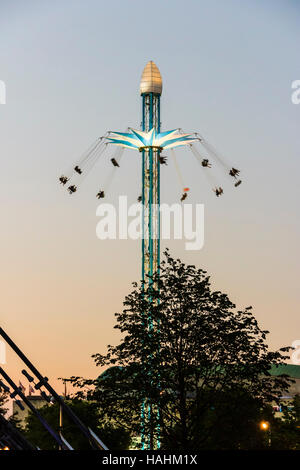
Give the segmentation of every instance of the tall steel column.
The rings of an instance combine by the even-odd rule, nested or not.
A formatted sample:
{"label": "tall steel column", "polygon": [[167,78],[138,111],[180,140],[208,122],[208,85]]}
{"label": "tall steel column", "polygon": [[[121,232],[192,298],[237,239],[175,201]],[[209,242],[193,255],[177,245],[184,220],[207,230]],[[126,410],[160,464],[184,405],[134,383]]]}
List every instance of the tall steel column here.
{"label": "tall steel column", "polygon": [[[142,279],[147,282],[151,283],[151,276],[157,272],[160,262],[160,163],[159,159],[160,153],[160,149],[152,146],[142,150],[142,187],[143,221],[142,256]],[[160,132],[160,98],[162,90],[162,81],[159,70],[151,60],[146,66],[143,72],[140,89],[142,98],[142,131],[148,132],[154,129],[158,135]],[[142,430],[141,435],[142,449],[146,448],[150,449],[154,444],[150,435],[146,436],[144,429],[146,420],[151,421],[151,416],[154,411],[151,404],[146,398],[142,406],[141,418],[142,420]],[[160,446],[157,439],[155,448]],[[150,330],[151,328],[151,318],[150,320]]]}
{"label": "tall steel column", "polygon": [[[178,128],[160,133],[160,98],[162,91],[162,80],[159,70],[151,60],[144,69],[141,80],[140,91],[142,98],[142,130],[129,128],[130,132],[119,132],[111,131],[106,139],[109,143],[141,151],[142,161],[142,200],[143,214],[142,261],[142,280],[151,288],[153,275],[159,271],[160,257],[160,154],[162,150],[184,145],[188,145],[197,139],[188,134],[179,133]],[[159,406],[153,404],[149,398],[145,397],[143,401],[141,413],[141,430],[142,448],[151,449],[160,447],[159,438]],[[151,310],[154,304],[152,292],[150,288],[147,300],[149,308],[147,308],[148,313],[144,312],[144,325],[149,335],[153,334],[153,324]],[[147,374],[152,378],[152,356],[146,359]]]}
{"label": "tall steel column", "polygon": [[[147,276],[151,276],[157,271],[160,261],[160,215],[159,211],[160,199],[160,165],[159,158],[160,150],[154,147],[150,147],[142,151],[142,188],[143,218],[142,262],[142,279],[147,281]],[[146,66],[143,72],[140,89],[142,98],[142,130],[148,132],[154,128],[157,133],[160,133],[160,98],[162,90],[162,81],[160,73],[154,62],[150,61]]]}

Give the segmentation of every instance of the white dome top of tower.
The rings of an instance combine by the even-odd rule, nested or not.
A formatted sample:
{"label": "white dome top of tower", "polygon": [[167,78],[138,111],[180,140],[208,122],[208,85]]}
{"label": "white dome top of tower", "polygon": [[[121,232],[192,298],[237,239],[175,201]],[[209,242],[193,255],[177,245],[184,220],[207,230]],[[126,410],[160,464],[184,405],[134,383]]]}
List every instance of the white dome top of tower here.
{"label": "white dome top of tower", "polygon": [[162,80],[160,72],[156,65],[153,61],[149,61],[145,67],[143,71],[140,86],[140,94],[149,93],[156,93],[161,95],[162,91]]}

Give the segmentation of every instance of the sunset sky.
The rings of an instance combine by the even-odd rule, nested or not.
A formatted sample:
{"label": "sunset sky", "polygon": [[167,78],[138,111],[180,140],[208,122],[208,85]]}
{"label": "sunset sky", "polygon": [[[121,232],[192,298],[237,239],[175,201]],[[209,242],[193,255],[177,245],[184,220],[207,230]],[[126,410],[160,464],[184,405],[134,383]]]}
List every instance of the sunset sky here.
{"label": "sunset sky", "polygon": [[[260,326],[270,331],[268,342],[272,348],[289,345],[300,336],[299,296],[299,198],[300,148],[299,139],[300,107],[291,102],[291,83],[300,77],[299,53],[300,37],[300,3],[296,0],[227,0],[147,1],[141,0],[116,0],[112,2],[97,0],[12,1],[0,0],[0,79],[7,83],[6,105],[0,105],[1,211],[0,252],[0,313],[1,325],[45,375],[62,391],[62,385],[55,379],[75,375],[94,377],[99,373],[90,356],[97,352],[105,352],[107,343],[117,343],[120,337],[114,327],[114,312],[120,311],[124,297],[131,290],[131,282],[141,279],[141,241],[121,240],[101,241],[96,238],[96,209],[99,203],[95,196],[102,184],[109,160],[97,166],[76,194],[71,196],[58,184],[58,178],[95,139],[109,130],[124,130],[129,126],[139,128],[141,119],[140,77],[147,62],[152,59],[160,69],[163,81],[161,112],[162,131],[180,127],[187,131],[200,131],[241,173],[243,184],[235,189],[220,171],[217,176],[224,187],[224,196],[216,198],[196,161],[187,150],[178,150],[177,155],[186,185],[191,188],[189,202],[205,204],[205,245],[201,251],[186,251],[183,240],[163,242],[177,258],[206,269],[211,276],[213,288],[226,292],[239,308],[252,305]],[[141,187],[140,153],[127,150],[105,201],[117,204],[118,196],[127,194],[130,202],[135,202]],[[175,170],[171,163],[162,169],[161,189],[162,202],[178,202],[180,193]],[[21,377],[19,364],[8,351],[6,370],[18,381]]]}

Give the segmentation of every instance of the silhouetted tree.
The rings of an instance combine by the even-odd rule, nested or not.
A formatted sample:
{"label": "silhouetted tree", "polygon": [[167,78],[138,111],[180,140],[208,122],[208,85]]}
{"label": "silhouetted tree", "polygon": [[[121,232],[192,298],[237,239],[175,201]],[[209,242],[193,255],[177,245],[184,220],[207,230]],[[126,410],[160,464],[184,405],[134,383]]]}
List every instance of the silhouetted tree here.
{"label": "silhouetted tree", "polygon": [[[74,400],[67,400],[67,404],[86,425],[92,428],[93,431],[96,432],[106,445],[112,450],[124,449],[128,448],[130,441],[130,437],[128,432],[115,426],[103,425],[100,420],[97,404],[76,399]],[[26,438],[43,450],[57,450],[58,446],[56,442],[45,429],[34,414],[30,412],[26,419],[25,434]],[[63,436],[71,445],[76,450],[91,450],[91,446],[86,438],[69,418],[63,415],[63,427],[62,432]],[[39,412],[57,433],[59,432],[59,404],[48,404],[39,409]]]}
{"label": "silhouetted tree", "polygon": [[290,403],[283,406],[283,414],[282,418],[278,418],[274,419],[271,425],[271,448],[279,450],[300,450],[300,395],[296,395]]}
{"label": "silhouetted tree", "polygon": [[4,416],[8,410],[6,406],[7,404],[8,398],[8,394],[2,390],[1,391],[1,387],[0,390],[0,414]]}
{"label": "silhouetted tree", "polygon": [[[289,381],[287,377],[271,377],[269,371],[271,364],[282,364],[287,357],[283,354],[290,348],[283,348],[275,352],[269,351],[266,341],[267,332],[260,329],[250,307],[238,311],[225,293],[211,290],[210,279],[206,272],[191,265],[186,265],[178,259],[173,259],[167,250],[160,268],[160,275],[155,275],[144,282],[133,284],[134,289],[125,299],[123,312],[116,314],[116,328],[124,334],[118,346],[108,346],[107,354],[97,354],[93,356],[97,366],[110,368],[96,380],[87,380],[76,377],[71,378],[74,385],[83,388],[77,393],[97,402],[104,419],[109,422],[113,421],[138,436],[142,430],[152,448],[157,437],[168,449],[208,448],[212,446],[211,436],[215,436],[214,447],[229,448],[228,440],[231,435],[231,447],[238,447],[238,423],[246,418],[245,402],[256,411],[251,413],[252,425],[259,414],[259,410],[272,401],[277,401],[283,390],[287,389]],[[223,415],[222,433],[216,433],[216,417]],[[227,438],[226,446],[221,443],[221,435]],[[86,386],[92,386],[90,390],[85,393]]]}

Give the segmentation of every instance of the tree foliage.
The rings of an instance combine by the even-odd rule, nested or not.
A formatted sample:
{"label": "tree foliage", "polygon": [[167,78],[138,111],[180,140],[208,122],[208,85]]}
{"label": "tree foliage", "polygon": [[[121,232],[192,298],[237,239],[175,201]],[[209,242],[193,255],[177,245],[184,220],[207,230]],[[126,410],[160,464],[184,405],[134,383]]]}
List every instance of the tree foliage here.
{"label": "tree foliage", "polygon": [[271,447],[275,449],[284,450],[300,450],[300,395],[296,395],[290,403],[283,406],[283,417],[274,419],[271,425]]}
{"label": "tree foliage", "polygon": [[[225,293],[212,290],[209,276],[202,270],[173,258],[167,249],[165,258],[160,267],[160,275],[155,275],[143,282],[133,284],[133,291],[125,298],[123,311],[116,314],[116,327],[122,334],[122,341],[116,346],[109,345],[106,353],[93,355],[97,366],[110,368],[95,381],[72,377],[73,384],[82,388],[79,394],[97,402],[105,420],[115,422],[137,436],[141,433],[141,427],[152,448],[157,438],[169,449],[207,448],[211,446],[211,440],[216,424],[216,416],[223,416],[222,433],[233,436],[237,434],[239,418],[247,421],[245,402],[251,403],[249,419],[258,418],[260,410],[273,401],[277,401],[283,390],[288,389],[289,379],[283,376],[271,377],[269,371],[271,364],[283,364],[287,347],[274,352],[268,349],[266,338],[268,332],[260,329],[250,307],[238,311]],[[228,442],[223,445],[219,436],[214,444],[222,448],[230,447]],[[236,435],[236,446],[241,445]],[[85,393],[87,386],[93,387]]]}
{"label": "tree foliage", "polygon": [[[74,400],[67,400],[68,405],[83,422],[99,435],[102,440],[111,450],[126,449],[130,442],[130,435],[125,431],[115,426],[102,425],[98,411],[98,406],[94,403],[76,399]],[[28,440],[43,450],[58,450],[58,445],[49,433],[43,426],[35,415],[30,411],[26,419],[25,435]],[[63,425],[62,432],[63,436],[71,445],[76,450],[91,450],[91,446],[86,438],[75,425],[67,416],[63,415]],[[59,430],[59,405],[57,404],[46,405],[39,409],[39,412],[43,417],[58,434]]]}
{"label": "tree foliage", "polygon": [[8,394],[0,389],[0,413],[3,417],[6,414],[7,410],[8,410],[6,406],[8,401]]}

